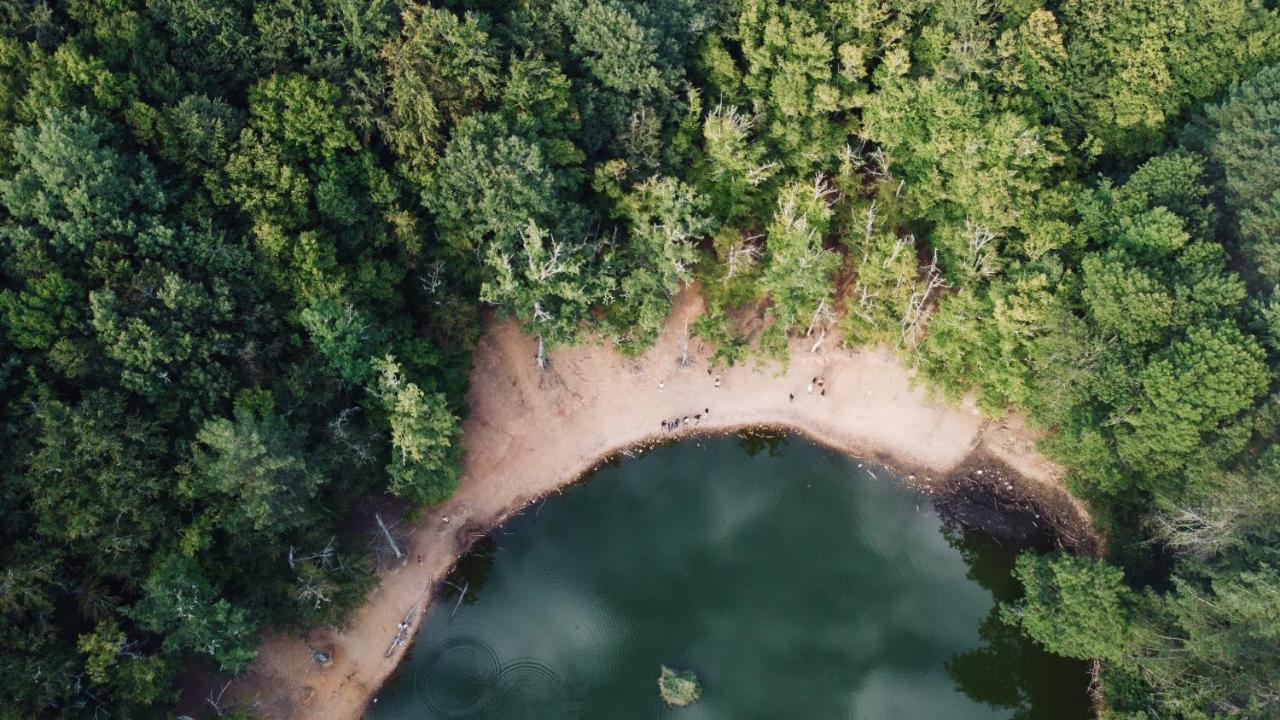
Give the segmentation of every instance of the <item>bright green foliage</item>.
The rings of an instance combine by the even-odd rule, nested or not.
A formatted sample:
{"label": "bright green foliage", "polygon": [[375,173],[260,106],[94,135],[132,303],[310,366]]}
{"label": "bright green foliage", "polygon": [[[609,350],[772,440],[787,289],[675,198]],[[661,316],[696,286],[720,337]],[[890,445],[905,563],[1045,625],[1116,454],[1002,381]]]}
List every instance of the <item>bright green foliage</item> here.
{"label": "bright green foliage", "polygon": [[531,222],[523,228],[516,242],[492,243],[484,261],[490,279],[482,283],[479,300],[497,305],[520,321],[529,332],[550,343],[570,342],[579,336],[589,311],[609,291],[608,278],[588,272],[592,248],[559,240],[546,230]]}
{"label": "bright green foliage", "polygon": [[377,384],[371,389],[386,414],[391,432],[391,458],[386,468],[388,475],[388,488],[392,493],[419,503],[437,503],[448,497],[458,482],[458,421],[448,410],[443,395],[426,393],[417,385],[404,377],[394,357],[388,355],[374,363]]}
{"label": "bright green foliage", "polygon": [[319,298],[303,309],[299,316],[300,323],[305,327],[316,350],[327,362],[332,373],[340,380],[352,386],[362,386],[372,372],[370,365],[374,352],[387,341],[386,332],[375,324],[369,313],[338,296]]}
{"label": "bright green foliage", "polygon": [[843,322],[843,332],[846,343],[860,345],[884,344],[905,347],[915,344],[928,317],[928,303],[945,285],[932,263],[922,270],[918,257],[919,248],[915,236],[891,231],[897,204],[881,197],[851,206],[845,238],[855,279],[848,291]]}
{"label": "bright green foliage", "polygon": [[271,543],[278,535],[295,529],[305,521],[306,510],[320,483],[320,479],[301,454],[304,438],[269,408],[257,409],[239,403],[233,419],[222,418],[206,421],[196,434],[191,474],[183,483],[183,493],[205,508],[208,518],[225,532],[232,542],[248,543],[259,542]]}
{"label": "bright green foliage", "polygon": [[772,320],[765,342],[776,352],[782,351],[786,338],[801,327],[811,328],[825,307],[829,307],[833,296],[831,279],[840,262],[840,257],[823,246],[832,213],[827,203],[832,190],[821,177],[812,183],[791,182],[780,194],[778,208],[766,232],[765,263],[760,285],[774,303],[768,312]]}
{"label": "bright green foliage", "polygon": [[898,163],[907,211],[937,223],[934,240],[944,272],[953,280],[975,280],[998,272],[1005,244],[1015,253],[1022,245],[1037,248],[1025,253],[1032,258],[1068,243],[1071,237],[1056,225],[1045,226],[1045,211],[1038,206],[1051,204],[1055,196],[1045,194],[1051,172],[1060,162],[1061,141],[1056,129],[1036,127],[1015,113],[990,111],[974,84],[957,86],[930,78],[899,79],[869,100],[864,117],[869,136],[902,155]]}
{"label": "bright green foliage", "polygon": [[166,202],[154,170],[144,159],[123,156],[107,143],[106,126],[85,110],[69,114],[50,110],[36,128],[22,127],[13,136],[15,175],[0,181],[0,197],[16,224],[4,228],[3,239],[30,264],[37,263],[42,252],[78,260],[80,271],[97,280],[114,280],[113,269],[123,254],[136,252],[145,257],[163,252],[172,241],[171,232],[160,225],[156,213]]}
{"label": "bright green foliage", "polygon": [[1227,206],[1234,217],[1241,256],[1245,261],[1247,275],[1256,279],[1266,288],[1280,284],[1280,66],[1272,66],[1232,88],[1227,99],[1220,105],[1208,109],[1213,133],[1206,143],[1206,151],[1223,172]]}
{"label": "bright green foliage", "polygon": [[1023,584],[1025,595],[1019,603],[1002,607],[1002,615],[1007,621],[1021,626],[1025,632],[1051,652],[1081,659],[1123,660],[1132,652],[1131,616],[1137,598],[1125,585],[1121,571],[1086,558],[1057,552],[1046,556],[1024,553],[1017,560],[1015,574]]}
{"label": "bright green foliage", "polygon": [[404,14],[401,36],[386,48],[383,54],[388,78],[389,117],[384,135],[389,146],[404,159],[407,175],[422,182],[435,157],[446,143],[446,131],[476,107],[477,103],[495,93],[498,85],[498,61],[493,44],[480,18],[470,13],[460,16],[443,9],[414,4]]}
{"label": "bright green foliage", "polygon": [[139,653],[136,648],[140,643],[136,640],[130,640],[115,621],[105,621],[98,624],[92,633],[80,636],[77,642],[77,649],[86,656],[85,668],[90,682],[101,692],[109,693],[125,706],[142,708],[168,699],[172,693],[164,688],[173,681],[165,662],[159,657]]}
{"label": "bright green foliage", "polygon": [[153,544],[163,531],[162,518],[154,514],[155,505],[163,495],[169,480],[154,473],[154,466],[167,450],[166,441],[155,424],[126,411],[122,397],[103,389],[88,394],[76,405],[53,399],[40,399],[35,409],[37,435],[19,483],[26,485],[37,532],[48,540],[94,549],[92,563],[98,572],[130,574],[139,560],[138,553]]}
{"label": "bright green foliage", "polygon": [[[1053,110],[1053,116],[1088,152],[1133,155],[1158,149],[1170,122],[1197,102],[1202,102],[1266,62],[1275,59],[1280,19],[1256,0],[1190,0],[1171,4],[1157,0],[1073,0],[1063,3],[1058,15],[1065,39],[1065,56],[1039,47],[1021,65],[1027,82],[1044,93],[1039,100]],[[1030,37],[1053,37],[1052,21],[1040,14],[1027,22],[1037,24]]]}
{"label": "bright green foliage", "polygon": [[848,300],[849,309],[845,322],[845,337],[850,343],[871,345],[883,343],[896,344],[911,337],[916,326],[912,319],[923,319],[923,313],[912,312],[918,294],[923,292],[917,284],[916,246],[913,237],[898,238],[888,234],[874,234],[860,243],[861,256],[856,263],[857,282]]}
{"label": "bright green foliage", "polygon": [[804,8],[774,0],[748,0],[743,4],[739,18],[738,37],[746,64],[741,83],[748,96],[770,99],[763,107],[762,129],[764,137],[788,169],[799,175],[820,170],[843,148],[852,129],[837,114],[852,107],[853,78],[839,72],[838,50],[816,17]]}
{"label": "bright green foliage", "polygon": [[[1230,323],[1245,295],[1239,280],[1228,274],[1220,246],[1193,240],[1186,232],[1186,220],[1165,208],[1174,206],[1187,218],[1205,218],[1203,186],[1186,181],[1160,186],[1149,166],[1169,167],[1161,158],[1144,166],[1122,189],[1097,194],[1084,209],[1086,231],[1110,239],[1107,251],[1083,258],[1081,300],[1100,337],[1089,341],[1093,378],[1085,384],[1076,410],[1044,417],[1063,424],[1062,434],[1051,442],[1090,481],[1113,493],[1135,484],[1154,490],[1172,490],[1182,485],[1175,473],[1202,460],[1204,444],[1216,445],[1215,454],[1230,454],[1240,449],[1248,434],[1239,419],[1270,383],[1260,344]],[[1156,200],[1163,204],[1155,209],[1143,209]],[[1114,443],[1115,454],[1106,448]]]}
{"label": "bright green foliage", "polygon": [[1185,339],[1175,342],[1152,358],[1143,368],[1136,380],[1141,389],[1132,412],[1115,418],[1123,423],[1116,437],[1118,455],[1130,466],[1151,474],[1174,471],[1192,461],[1199,451],[1205,435],[1230,435],[1237,418],[1268,385],[1268,374],[1263,363],[1263,352],[1256,342],[1229,325],[1192,327]]}
{"label": "bright green foliage", "polygon": [[695,242],[711,228],[711,221],[702,214],[707,202],[691,188],[672,178],[652,177],[639,184],[622,197],[617,211],[626,222],[631,232],[626,252],[614,254],[613,260],[630,269],[618,284],[618,301],[610,304],[608,322],[614,328],[615,340],[623,350],[640,351],[652,345],[669,312],[672,297],[692,279],[697,256]]}
{"label": "bright green foliage", "polygon": [[404,277],[405,266],[393,256],[397,250],[414,253],[417,243],[411,228],[396,220],[401,212],[398,189],[371,151],[362,147],[339,103],[340,91],[328,82],[292,75],[272,76],[254,86],[250,94],[251,125],[243,131],[226,168],[226,187],[214,186],[213,198],[234,204],[251,221],[259,255],[269,263],[269,271],[280,287],[304,304],[342,291],[391,311],[398,296],[394,286]]}
{"label": "bright green foliage", "polygon": [[756,119],[734,108],[720,105],[707,115],[702,131],[705,151],[705,167],[701,170],[703,191],[709,195],[715,215],[720,221],[729,224],[743,220],[759,208],[770,178],[777,172],[778,163],[767,161],[767,152],[763,143],[754,138],[753,127]]}
{"label": "bright green foliage", "polygon": [[456,257],[474,253],[483,257],[489,246],[504,247],[517,242],[527,223],[534,222],[549,228],[560,228],[568,211],[557,197],[559,183],[540,147],[534,142],[511,132],[502,117],[486,114],[468,116],[459,125],[435,170],[430,191],[424,195],[424,201],[434,213],[443,241]]}
{"label": "bright green foliage", "polygon": [[181,650],[190,651],[210,658],[226,671],[237,672],[248,664],[256,653],[254,647],[256,624],[245,610],[217,597],[217,593],[194,560],[175,554],[159,555],[143,586],[141,600],[126,611],[143,629],[165,636],[165,649],[171,652]]}
{"label": "bright green foliage", "polygon": [[520,137],[537,137],[550,163],[570,169],[582,164],[586,158],[576,144],[582,124],[573,103],[571,81],[558,66],[540,57],[513,58],[502,94],[501,112]]}

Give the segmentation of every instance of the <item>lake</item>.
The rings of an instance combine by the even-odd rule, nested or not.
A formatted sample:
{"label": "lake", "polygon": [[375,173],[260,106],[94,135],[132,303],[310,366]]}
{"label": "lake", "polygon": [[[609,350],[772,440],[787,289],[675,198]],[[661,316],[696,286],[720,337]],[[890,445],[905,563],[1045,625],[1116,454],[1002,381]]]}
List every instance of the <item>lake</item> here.
{"label": "lake", "polygon": [[[1010,574],[1018,548],[961,528],[939,516],[927,494],[904,487],[890,470],[835,453],[801,438],[760,433],[695,439],[661,446],[611,464],[507,522],[463,560],[428,613],[415,645],[366,715],[371,720],[481,719],[510,720],[678,718],[682,720],[1000,718],[1072,720],[1090,718],[1085,665],[1046,654],[997,619],[996,601],[1015,598],[1019,587]],[[695,672],[703,688],[701,701],[685,708],[668,708],[658,696],[657,679],[663,665]]]}

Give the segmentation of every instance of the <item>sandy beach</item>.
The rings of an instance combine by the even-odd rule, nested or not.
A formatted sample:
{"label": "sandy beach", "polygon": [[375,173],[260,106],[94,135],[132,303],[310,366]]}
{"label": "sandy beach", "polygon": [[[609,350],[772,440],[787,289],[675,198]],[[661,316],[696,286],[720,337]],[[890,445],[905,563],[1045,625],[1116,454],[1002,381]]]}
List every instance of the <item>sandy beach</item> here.
{"label": "sandy beach", "polygon": [[[912,384],[910,372],[888,350],[843,350],[831,339],[813,354],[808,341],[794,345],[790,365],[758,367],[753,359],[738,367],[708,370],[708,350],[695,338],[690,341],[687,363],[680,363],[686,328],[702,309],[696,293],[682,293],[657,345],[642,357],[627,358],[600,343],[553,350],[547,370],[535,367],[536,341],[508,322],[491,322],[479,345],[468,398],[471,412],[464,426],[465,461],[461,485],[451,501],[421,514],[405,542],[406,561],[382,573],[380,584],[343,629],[316,631],[307,639],[269,632],[252,667],[228,688],[224,697],[253,708],[264,717],[318,720],[354,720],[397,665],[409,642],[385,656],[400,624],[407,618],[415,629],[437,583],[474,539],[536,499],[567,485],[616,451],[673,435],[724,431],[767,424],[795,430],[823,443],[916,476],[919,483],[942,483],[980,456],[997,460],[1018,476],[1019,492],[1035,499],[1051,499],[1084,520],[1088,511],[1059,487],[1063,470],[1034,452],[1034,436],[1015,418],[993,421],[982,417],[972,405],[951,406]],[[698,425],[666,433],[661,421],[703,413]],[[312,662],[308,645],[332,651],[332,661],[323,668]],[[807,389],[815,376],[824,378],[825,396]]]}

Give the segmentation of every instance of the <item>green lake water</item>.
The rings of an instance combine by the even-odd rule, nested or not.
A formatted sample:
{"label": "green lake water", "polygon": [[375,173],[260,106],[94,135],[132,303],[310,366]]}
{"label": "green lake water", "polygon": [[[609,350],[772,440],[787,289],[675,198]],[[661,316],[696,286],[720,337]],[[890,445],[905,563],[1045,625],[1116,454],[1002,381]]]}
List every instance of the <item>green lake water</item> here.
{"label": "green lake water", "polygon": [[[997,619],[994,607],[1018,592],[1010,572],[1017,549],[944,522],[926,496],[901,486],[889,470],[830,452],[800,438],[723,436],[664,445],[614,464],[509,521],[463,561],[449,580],[468,589],[459,605],[457,591],[447,590],[433,605],[413,649],[366,715],[372,720],[487,719],[813,719],[1034,718],[1075,720],[1089,717],[1084,665],[1045,654]],[[703,685],[702,701],[685,708],[667,708],[658,697],[657,680],[662,664],[695,672]]]}

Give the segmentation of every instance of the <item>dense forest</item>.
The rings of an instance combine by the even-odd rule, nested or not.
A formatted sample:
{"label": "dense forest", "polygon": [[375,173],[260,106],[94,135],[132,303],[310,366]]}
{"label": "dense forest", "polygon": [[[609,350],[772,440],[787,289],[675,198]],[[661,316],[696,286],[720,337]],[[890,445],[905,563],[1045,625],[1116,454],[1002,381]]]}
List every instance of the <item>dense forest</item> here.
{"label": "dense forest", "polygon": [[943,395],[975,393],[986,413],[1023,412],[1050,432],[1043,450],[1071,468],[1071,490],[1090,502],[1108,539],[1106,557],[1024,556],[1017,567],[1027,595],[1002,615],[1053,652],[1100,663],[1108,718],[1280,716],[1280,250],[1280,12],[1274,0],[356,0],[0,0],[0,719],[163,716],[188,662],[235,674],[251,661],[260,628],[337,624],[376,581],[364,542],[343,532],[342,520],[359,498],[388,493],[415,507],[444,500],[457,482],[464,392],[483,307],[519,321],[546,346],[602,339],[631,354],[653,343],[678,289],[697,280],[709,308],[695,328],[725,364],[784,357],[790,337],[891,346]]}

